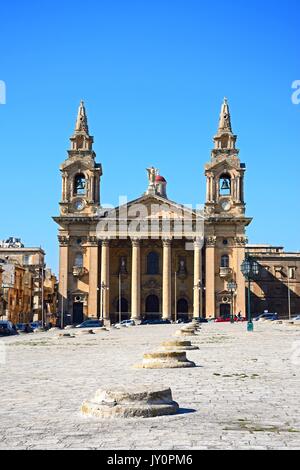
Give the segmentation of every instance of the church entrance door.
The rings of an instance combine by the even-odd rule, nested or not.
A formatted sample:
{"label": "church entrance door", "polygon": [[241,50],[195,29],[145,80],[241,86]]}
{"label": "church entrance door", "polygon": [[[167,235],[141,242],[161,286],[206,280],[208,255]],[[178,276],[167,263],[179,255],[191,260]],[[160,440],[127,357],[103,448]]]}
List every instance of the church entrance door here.
{"label": "church entrance door", "polygon": [[221,304],[220,307],[220,314],[221,318],[222,318],[226,320],[230,318],[231,314],[231,308],[230,304]]}
{"label": "church entrance door", "polygon": [[146,319],[152,320],[156,320],[161,319],[159,298],[155,295],[151,295],[147,297],[146,302]]}
{"label": "church entrance door", "polygon": [[83,307],[83,303],[81,302],[77,302],[73,304],[73,324],[79,325],[79,324],[83,323],[84,319]]}

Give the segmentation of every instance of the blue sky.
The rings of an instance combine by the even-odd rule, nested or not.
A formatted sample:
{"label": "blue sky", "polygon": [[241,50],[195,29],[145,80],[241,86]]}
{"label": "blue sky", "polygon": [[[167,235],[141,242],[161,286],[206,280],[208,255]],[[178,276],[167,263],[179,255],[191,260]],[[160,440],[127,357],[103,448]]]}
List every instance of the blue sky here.
{"label": "blue sky", "polygon": [[208,161],[223,97],[229,97],[234,130],[238,135],[242,161],[247,163],[246,197],[248,215],[255,218],[248,233],[251,243],[265,242],[284,245],[288,250],[300,250],[299,185],[299,140],[300,106],[291,104],[292,82],[300,78],[299,39],[300,0],[276,1],[257,1],[144,0],[28,1],[15,0],[1,5],[1,31],[0,80],[4,80],[7,87],[7,104],[0,107],[1,209],[0,240],[9,236],[21,237],[28,246],[43,246],[47,252],[47,262],[57,272],[58,261],[57,228],[50,216],[57,215],[61,189],[59,165],[66,157],[80,99],[85,99],[98,160],[103,164],[102,203],[117,204],[119,194],[136,199],[146,188],[147,180],[145,168],[150,165],[157,166],[168,181],[168,197],[179,202],[192,204],[203,203],[205,196],[204,164]]}

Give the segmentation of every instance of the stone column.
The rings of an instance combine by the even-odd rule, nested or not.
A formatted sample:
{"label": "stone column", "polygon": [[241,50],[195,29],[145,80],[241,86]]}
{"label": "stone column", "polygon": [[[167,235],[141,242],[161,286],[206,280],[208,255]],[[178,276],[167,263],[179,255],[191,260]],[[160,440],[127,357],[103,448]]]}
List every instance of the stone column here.
{"label": "stone column", "polygon": [[216,237],[208,237],[206,240],[206,249],[205,247],[206,255],[206,318],[215,317],[216,313],[215,294],[215,269],[216,271],[215,262],[215,253]]}
{"label": "stone column", "polygon": [[66,313],[68,312],[68,286],[69,278],[68,280],[69,264],[69,236],[59,236],[59,269],[59,308],[61,312]]}
{"label": "stone column", "polygon": [[[203,313],[202,304],[202,291],[203,287],[202,268],[202,251],[203,243],[201,239],[196,239],[194,242],[194,309],[193,314],[194,318],[202,317]],[[201,289],[198,288],[199,284],[199,280],[201,284]]]}
{"label": "stone column", "polygon": [[88,316],[90,317],[97,318],[99,314],[98,290],[99,286],[99,254],[98,241],[97,237],[88,237],[87,244],[89,255],[89,287],[88,310]]}
{"label": "stone column", "polygon": [[163,242],[163,313],[163,320],[169,319],[170,321],[172,318],[171,296],[172,284],[171,259],[171,246],[172,242],[171,239],[164,239]]}
{"label": "stone column", "polygon": [[104,322],[109,322],[110,318],[109,305],[109,298],[110,300],[109,291],[110,284],[109,281],[110,272],[109,265],[109,249],[110,241],[107,239],[102,241],[101,260],[101,303],[103,315]]}
{"label": "stone column", "polygon": [[139,321],[141,318],[141,275],[140,244],[140,240],[134,238],[132,241],[132,295],[131,306],[132,304],[131,313],[131,318],[136,321]]}

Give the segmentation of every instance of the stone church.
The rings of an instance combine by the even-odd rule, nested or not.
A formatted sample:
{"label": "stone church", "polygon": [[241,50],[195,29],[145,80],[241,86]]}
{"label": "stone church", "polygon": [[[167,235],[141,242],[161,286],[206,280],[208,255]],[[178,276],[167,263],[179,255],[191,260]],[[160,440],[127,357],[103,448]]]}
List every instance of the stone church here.
{"label": "stone church", "polygon": [[[96,156],[93,148],[94,138],[90,135],[85,105],[81,102],[68,156],[61,167],[62,181],[62,196],[60,204],[60,215],[53,218],[59,226],[60,266],[60,309],[68,323],[79,323],[87,318],[101,318],[107,323],[114,323],[121,319],[133,319],[138,322],[144,319],[168,319],[228,316],[232,311],[246,315],[246,284],[240,268],[247,249],[268,268],[268,246],[258,248],[247,244],[246,229],[253,220],[246,215],[244,184],[246,165],[241,162],[236,144],[237,136],[233,133],[228,102],[224,99],[210,161],[205,165],[206,187],[206,199],[204,207],[190,208],[168,199],[166,179],[154,168],[148,168],[148,185],[145,184],[145,193],[135,200],[112,209],[102,209],[100,196],[101,192],[102,165],[96,162]],[[292,291],[293,308],[300,311],[299,290],[300,255],[295,253],[286,258],[280,257],[280,271],[293,269],[294,278],[289,280],[289,287]],[[262,313],[268,306],[263,286],[274,284],[265,277],[260,285],[256,280],[254,292],[256,313]],[[285,291],[277,302],[277,310],[287,313],[286,302],[287,296]],[[272,266],[276,269],[279,252],[274,255],[274,251],[269,247],[272,258]],[[236,285],[234,296],[227,285],[232,280]]]}

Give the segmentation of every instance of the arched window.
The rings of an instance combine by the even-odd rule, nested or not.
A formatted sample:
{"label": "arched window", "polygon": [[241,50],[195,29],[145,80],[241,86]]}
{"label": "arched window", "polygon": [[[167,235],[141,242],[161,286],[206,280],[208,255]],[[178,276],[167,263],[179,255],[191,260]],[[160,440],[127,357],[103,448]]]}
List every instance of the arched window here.
{"label": "arched window", "polygon": [[223,268],[227,268],[231,267],[229,265],[229,256],[227,255],[223,255],[221,259],[221,267]]}
{"label": "arched window", "polygon": [[83,254],[81,253],[77,253],[75,257],[75,261],[74,265],[75,267],[79,267],[82,268],[83,266]]}
{"label": "arched window", "polygon": [[155,275],[159,274],[159,255],[155,252],[151,252],[147,257],[147,274],[151,275]]}
{"label": "arched window", "polygon": [[74,183],[74,194],[77,195],[85,195],[86,193],[86,179],[84,175],[83,174],[80,174],[76,175]]}
{"label": "arched window", "polygon": [[230,175],[226,174],[223,174],[220,178],[220,195],[223,196],[230,196],[231,194],[231,179]]}

